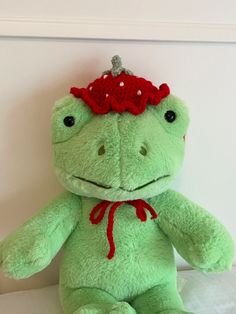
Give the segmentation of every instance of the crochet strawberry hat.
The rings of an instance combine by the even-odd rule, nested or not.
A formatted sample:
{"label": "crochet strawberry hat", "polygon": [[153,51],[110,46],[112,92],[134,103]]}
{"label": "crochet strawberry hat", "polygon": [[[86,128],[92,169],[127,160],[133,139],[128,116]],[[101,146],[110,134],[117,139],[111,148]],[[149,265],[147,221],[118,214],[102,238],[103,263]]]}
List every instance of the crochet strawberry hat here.
{"label": "crochet strawberry hat", "polygon": [[169,95],[170,90],[167,84],[161,84],[159,88],[155,86],[149,81],[143,78],[135,76],[131,71],[124,68],[122,66],[121,58],[117,55],[112,58],[112,67],[110,70],[103,72],[102,76],[92,82],[85,88],[72,87],[70,91],[76,98],[81,98],[91,109],[95,114],[106,114],[112,111],[120,113],[126,111],[130,112],[131,114],[138,115],[144,112],[147,105],[152,105],[157,106],[161,101],[161,100]]}

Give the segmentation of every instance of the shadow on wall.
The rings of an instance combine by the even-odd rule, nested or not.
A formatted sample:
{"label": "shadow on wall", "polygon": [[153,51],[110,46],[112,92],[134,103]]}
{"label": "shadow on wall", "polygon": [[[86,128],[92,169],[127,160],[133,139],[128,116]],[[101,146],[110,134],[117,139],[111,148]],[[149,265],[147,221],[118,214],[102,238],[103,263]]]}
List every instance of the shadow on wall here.
{"label": "shadow on wall", "polygon": [[[52,153],[50,141],[50,119],[52,107],[56,99],[64,96],[72,85],[79,86],[85,86],[99,74],[96,71],[97,59],[90,60],[79,69],[73,64],[69,70],[67,75],[62,75],[63,81],[58,80],[52,81],[47,84],[48,88],[41,89],[36,86],[34,92],[29,93],[26,98],[16,95],[17,101],[13,109],[8,111],[7,121],[11,121],[10,124],[5,121],[2,126],[4,134],[9,134],[3,148],[5,162],[5,166],[3,167],[2,180],[0,211],[0,239],[4,237],[18,227],[53,198],[57,196],[63,189],[57,181],[53,171]],[[58,282],[58,271],[59,257],[43,272],[35,275],[31,278],[19,281],[15,281],[4,277],[0,272],[0,293],[16,290],[26,289],[40,287]]]}

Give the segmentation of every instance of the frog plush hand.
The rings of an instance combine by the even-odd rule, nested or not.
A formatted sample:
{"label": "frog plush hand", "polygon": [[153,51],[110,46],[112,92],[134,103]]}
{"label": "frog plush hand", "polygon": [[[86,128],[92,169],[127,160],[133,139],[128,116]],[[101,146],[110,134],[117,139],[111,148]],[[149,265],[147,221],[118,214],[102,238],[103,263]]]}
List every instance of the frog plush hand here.
{"label": "frog plush hand", "polygon": [[163,83],[158,89],[150,82],[135,76],[129,71],[123,68],[119,56],[112,59],[113,67],[85,88],[71,88],[71,94],[56,102],[52,117],[52,135],[56,173],[67,191],[47,206],[16,231],[1,242],[0,249],[0,262],[4,272],[10,277],[18,279],[29,277],[47,267],[64,243],[64,250],[60,268],[60,297],[65,314],[87,314],[104,313],[123,314],[186,313],[182,302],[176,288],[176,269],[173,251],[173,246],[190,265],[199,270],[207,272],[220,272],[230,270],[234,253],[234,246],[230,235],[220,223],[209,213],[180,194],[169,189],[170,184],[175,178],[182,164],[185,144],[184,139],[189,121],[187,109],[179,99],[169,94],[169,87]]}

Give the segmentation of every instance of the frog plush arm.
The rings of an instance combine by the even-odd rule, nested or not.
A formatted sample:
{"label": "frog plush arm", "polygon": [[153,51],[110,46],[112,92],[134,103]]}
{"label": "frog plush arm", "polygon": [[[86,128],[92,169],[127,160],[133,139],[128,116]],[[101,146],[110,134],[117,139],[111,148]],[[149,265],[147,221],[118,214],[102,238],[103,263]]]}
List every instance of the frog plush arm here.
{"label": "frog plush arm", "polygon": [[26,278],[43,269],[49,264],[73,230],[78,222],[80,202],[80,198],[70,192],[66,192],[61,195],[44,208],[37,214],[29,220],[17,230],[5,238],[0,244],[0,265],[8,277],[19,279]]}
{"label": "frog plush arm", "polygon": [[167,235],[178,252],[191,266],[202,271],[208,272],[212,271],[217,272],[225,271],[230,269],[232,265],[234,254],[234,245],[231,237],[223,225],[219,222],[208,212],[182,195],[174,191],[168,190],[156,198],[156,207],[159,212],[158,223],[163,232]]}

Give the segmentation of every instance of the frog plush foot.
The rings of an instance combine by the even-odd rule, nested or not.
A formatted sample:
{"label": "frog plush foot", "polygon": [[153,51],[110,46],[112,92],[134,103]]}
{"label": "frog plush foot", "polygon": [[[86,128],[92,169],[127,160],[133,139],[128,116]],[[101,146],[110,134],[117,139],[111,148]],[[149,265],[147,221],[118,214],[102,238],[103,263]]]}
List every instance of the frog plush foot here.
{"label": "frog plush foot", "polygon": [[72,314],[104,314],[108,313],[108,309],[109,309],[111,305],[109,304],[88,304],[81,307]]}
{"label": "frog plush foot", "polygon": [[156,286],[148,290],[134,299],[131,304],[138,314],[192,314],[185,311],[183,303],[177,290],[176,283],[175,279],[165,284]]}
{"label": "frog plush foot", "polygon": [[121,314],[136,314],[136,312],[128,303],[124,302],[118,302],[112,305],[110,304],[88,304],[81,307],[72,314],[75,314]]}
{"label": "frog plush foot", "polygon": [[109,314],[136,314],[136,311],[126,302],[117,302],[119,303],[115,303],[112,307],[111,312],[110,310]]}
{"label": "frog plush foot", "polygon": [[85,288],[73,289],[63,286],[62,285],[60,291],[62,303],[65,314],[136,314],[135,308],[130,307],[132,306],[125,302],[120,302],[114,297],[110,294],[102,290],[95,288]]}
{"label": "frog plush foot", "polygon": [[195,313],[189,312],[178,310],[167,310],[165,311],[164,311],[158,314],[193,314]]}

